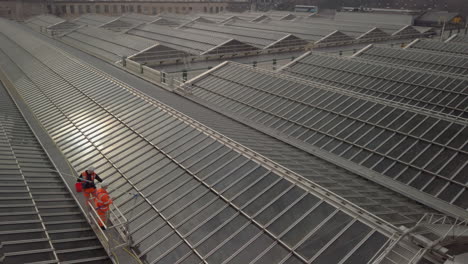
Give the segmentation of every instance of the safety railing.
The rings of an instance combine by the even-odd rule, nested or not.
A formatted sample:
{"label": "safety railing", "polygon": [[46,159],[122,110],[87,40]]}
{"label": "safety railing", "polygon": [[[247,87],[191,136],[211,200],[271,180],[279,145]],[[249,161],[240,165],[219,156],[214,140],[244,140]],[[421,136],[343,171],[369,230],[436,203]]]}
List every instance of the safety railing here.
{"label": "safety railing", "polygon": [[105,215],[105,221],[101,221],[103,220],[96,210],[92,202],[93,198],[87,201],[88,209],[88,216],[91,223],[90,223],[93,229],[97,235],[107,253],[112,257],[114,250],[124,247],[130,247],[131,243],[130,234],[128,231],[128,222],[126,218],[120,210],[113,204],[109,205],[109,209]]}

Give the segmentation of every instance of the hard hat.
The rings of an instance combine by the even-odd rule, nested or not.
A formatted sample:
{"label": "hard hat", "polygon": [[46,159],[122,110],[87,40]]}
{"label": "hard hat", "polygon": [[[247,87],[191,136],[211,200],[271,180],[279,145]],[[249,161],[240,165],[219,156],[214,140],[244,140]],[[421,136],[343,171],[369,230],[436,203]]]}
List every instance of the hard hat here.
{"label": "hard hat", "polygon": [[95,170],[95,167],[93,166],[89,166],[87,170],[87,171],[92,172],[96,171]]}
{"label": "hard hat", "polygon": [[104,181],[99,184],[101,184],[101,188],[107,188],[108,187],[108,183],[105,181]]}

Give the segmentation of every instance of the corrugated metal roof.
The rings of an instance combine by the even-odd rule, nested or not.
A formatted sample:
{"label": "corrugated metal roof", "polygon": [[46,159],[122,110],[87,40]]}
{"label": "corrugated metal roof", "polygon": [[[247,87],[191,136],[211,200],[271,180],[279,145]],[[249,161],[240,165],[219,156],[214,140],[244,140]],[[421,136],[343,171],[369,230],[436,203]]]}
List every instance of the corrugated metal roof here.
{"label": "corrugated metal roof", "polygon": [[410,49],[417,49],[431,51],[441,52],[455,54],[462,56],[468,56],[468,46],[464,43],[459,43],[455,42],[451,43],[450,42],[448,43],[432,40],[419,39],[407,47]]}
{"label": "corrugated metal roof", "polygon": [[96,14],[85,14],[73,20],[72,21],[77,24],[84,25],[89,25],[98,27],[111,21],[116,19],[116,17],[100,15]]}
{"label": "corrugated metal roof", "polygon": [[[386,100],[361,94],[374,93],[372,88],[367,92],[353,92],[348,88],[339,89],[335,86],[326,86],[281,76],[275,73],[253,69],[244,65],[230,63],[186,85],[192,92],[195,97],[215,105],[223,112],[242,120],[249,125],[277,136],[304,148],[309,145],[335,155],[337,161],[340,157],[356,164],[373,170],[384,177],[409,187],[405,192],[403,187],[399,190],[413,196],[416,187],[422,197],[419,202],[425,202],[442,210],[457,210],[457,214],[466,215],[468,190],[464,184],[467,178],[464,171],[468,168],[465,158],[468,139],[465,135],[468,128],[466,123],[452,116],[435,114],[413,107],[408,107]],[[353,67],[343,62],[335,63],[326,70],[319,69],[327,60],[319,60],[315,57],[303,57],[318,66],[314,68],[306,64],[296,63],[289,72],[306,77],[315,72],[321,72],[331,80],[339,83],[341,74],[347,84],[352,85],[350,79],[367,83],[365,87],[382,82],[380,78],[358,77],[339,71],[340,67],[363,72],[371,70],[381,72],[383,68],[370,65],[366,68],[362,66]],[[455,91],[447,90],[447,94],[457,94],[464,82],[459,82]],[[430,77],[440,80],[440,76],[427,76],[417,79],[420,84]],[[428,90],[426,94],[438,93],[438,88]],[[399,73],[395,67],[391,73],[397,75]],[[441,208],[439,199],[446,201]],[[450,83],[454,79],[442,78]],[[463,100],[468,103],[466,94]],[[333,81],[326,84],[331,85]]]}
{"label": "corrugated metal roof", "polygon": [[113,62],[119,60],[124,56],[130,56],[154,45],[159,43],[147,39],[129,35],[115,33],[106,29],[89,26],[85,26],[68,33],[60,37],[64,41],[76,47],[92,53],[98,56],[101,56]]}
{"label": "corrugated metal roof", "polygon": [[149,39],[155,40],[166,46],[187,52],[196,55],[211,53],[224,52],[229,52],[229,48],[233,52],[241,50],[244,51],[251,50],[255,50],[256,48],[229,38],[223,37],[202,35],[168,27],[150,24],[146,24],[130,30],[127,34],[143,37]]}
{"label": "corrugated metal roof", "polygon": [[[312,262],[335,263],[346,260],[353,262],[370,259],[387,239],[382,233],[344,210],[343,203],[336,207],[327,195],[307,190],[297,182],[285,178],[281,171],[225,140],[217,134],[155,100],[147,97],[130,87],[102,74],[98,70],[60,52],[39,40],[31,41],[31,36],[2,25],[1,30],[17,43],[17,47],[0,47],[8,50],[15,64],[24,69],[23,75],[29,76],[15,83],[16,88],[75,169],[79,171],[90,163],[95,164],[100,175],[110,183],[111,195],[128,218],[133,247],[144,261],[164,263],[196,263],[204,261],[210,263],[275,263],[283,261],[290,263],[305,263]],[[76,102],[87,101],[86,109]],[[95,126],[90,129],[89,122]]]}
{"label": "corrugated metal roof", "polygon": [[328,35],[335,31],[330,29],[310,28],[295,27],[294,25],[281,25],[283,26],[276,25],[272,25],[261,23],[255,23],[239,21],[233,21],[225,24],[227,26],[237,27],[242,28],[249,28],[254,29],[265,30],[275,32],[279,32],[292,34],[300,38],[305,39],[311,41],[316,41]]}
{"label": "corrugated metal roof", "polygon": [[[215,24],[197,23],[190,23],[181,28],[182,29],[190,32],[207,35],[212,35],[224,37],[230,37],[249,44],[255,45],[262,48],[266,47],[289,36],[288,34],[284,33],[274,32],[270,32],[261,30],[223,26]],[[286,46],[294,47],[295,46],[305,46],[307,43],[307,41],[296,38],[291,38],[282,43]]]}
{"label": "corrugated metal roof", "polygon": [[397,49],[393,48],[372,46],[357,54],[358,57],[362,59],[371,60],[380,63],[386,63],[410,67],[412,68],[438,72],[452,74],[460,76],[468,76],[468,58],[466,57],[443,54],[435,52],[431,53],[417,50],[418,49]]}

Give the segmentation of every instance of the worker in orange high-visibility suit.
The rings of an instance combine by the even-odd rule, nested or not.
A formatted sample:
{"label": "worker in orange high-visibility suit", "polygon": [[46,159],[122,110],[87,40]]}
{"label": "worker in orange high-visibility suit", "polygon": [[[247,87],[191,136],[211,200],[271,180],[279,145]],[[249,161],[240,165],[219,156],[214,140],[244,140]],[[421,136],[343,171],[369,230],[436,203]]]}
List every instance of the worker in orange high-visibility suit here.
{"label": "worker in orange high-visibility suit", "polygon": [[[88,169],[81,173],[77,181],[79,182],[83,182],[83,193],[86,200],[87,202],[90,198],[94,198],[94,194],[96,190],[95,180],[96,180],[100,182],[104,181],[95,173],[95,168],[91,165]],[[92,195],[93,197],[90,196]]]}
{"label": "worker in orange high-visibility suit", "polygon": [[104,224],[107,222],[107,217],[109,209],[109,207],[112,203],[112,200],[109,195],[107,191],[108,184],[106,182],[102,182],[101,184],[101,188],[97,189],[95,195],[96,193],[95,200],[95,208],[100,218],[99,224],[101,228],[101,229],[105,230]]}

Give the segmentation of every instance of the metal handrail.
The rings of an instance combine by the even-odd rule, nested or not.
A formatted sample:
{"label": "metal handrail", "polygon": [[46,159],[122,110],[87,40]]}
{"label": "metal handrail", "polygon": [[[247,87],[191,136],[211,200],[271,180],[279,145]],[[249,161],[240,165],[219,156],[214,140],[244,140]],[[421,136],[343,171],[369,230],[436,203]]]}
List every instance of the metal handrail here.
{"label": "metal handrail", "polygon": [[[106,213],[108,217],[107,221],[102,221],[94,206],[91,201],[93,198],[87,201],[89,218],[92,226],[97,228],[93,228],[98,235],[99,239],[110,256],[113,251],[119,248],[124,247],[130,246],[130,235],[128,231],[128,221],[119,209],[113,204],[109,205],[109,211]],[[105,230],[110,230],[115,229],[118,234],[119,234],[121,243],[117,240],[110,237],[110,232],[107,236]],[[102,222],[104,229],[100,228],[99,222]]]}

